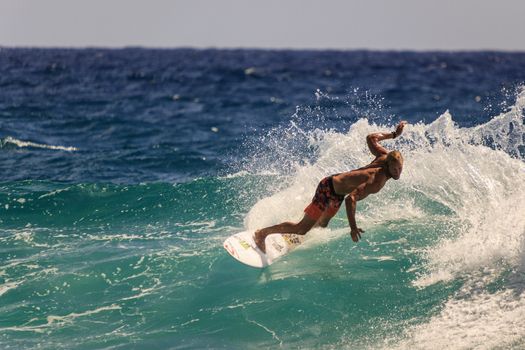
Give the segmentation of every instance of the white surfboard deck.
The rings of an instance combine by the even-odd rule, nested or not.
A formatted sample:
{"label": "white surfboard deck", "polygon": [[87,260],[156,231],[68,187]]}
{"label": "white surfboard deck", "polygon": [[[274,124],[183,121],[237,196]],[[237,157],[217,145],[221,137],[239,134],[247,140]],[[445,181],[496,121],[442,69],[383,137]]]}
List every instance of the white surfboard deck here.
{"label": "white surfboard deck", "polygon": [[292,234],[272,234],[266,237],[265,243],[266,247],[266,254],[261,251],[256,245],[253,238],[254,233],[253,229],[235,234],[229,237],[224,241],[223,245],[230,255],[240,262],[253,267],[262,268],[272,264],[276,260],[294,249],[303,242],[304,236]]}

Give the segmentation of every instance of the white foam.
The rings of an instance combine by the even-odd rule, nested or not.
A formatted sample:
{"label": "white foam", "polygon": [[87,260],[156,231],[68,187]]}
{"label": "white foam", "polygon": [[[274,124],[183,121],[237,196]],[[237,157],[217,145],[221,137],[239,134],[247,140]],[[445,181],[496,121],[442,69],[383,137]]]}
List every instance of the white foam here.
{"label": "white foam", "polygon": [[138,293],[129,297],[122,298],[121,300],[123,301],[137,299],[151,294],[159,289],[160,288],[156,288],[161,285],[161,281],[157,278],[153,278],[154,284],[154,285],[148,288],[139,287],[141,288],[136,287],[132,288],[133,291]]}
{"label": "white foam", "polygon": [[70,151],[68,152],[78,151],[78,148],[69,146],[51,145],[43,144],[27,141],[19,140],[15,138],[8,136],[3,141],[4,144],[8,143],[13,144],[19,147],[27,147],[47,149],[55,150]]}
{"label": "white foam", "polygon": [[236,172],[232,174],[228,174],[222,177],[218,177],[221,179],[230,179],[234,178],[243,177],[249,175],[249,172],[244,170],[242,170],[237,172]]}
{"label": "white foam", "polygon": [[54,323],[63,324],[68,323],[72,323],[76,318],[83,317],[99,313],[105,311],[118,310],[122,307],[116,304],[113,304],[109,306],[100,307],[92,310],[88,310],[83,312],[77,313],[71,313],[63,316],[59,316],[53,315],[47,316],[48,326]]}
{"label": "white foam", "polygon": [[52,191],[49,192],[42,195],[37,198],[40,199],[48,197],[53,196],[62,192],[66,191],[70,189],[70,187],[67,187],[65,188]]}
{"label": "white foam", "polygon": [[0,296],[1,296],[6,293],[10,290],[14,289],[22,282],[9,282],[5,283],[4,282],[1,286],[0,284]]}
{"label": "white foam", "polygon": [[407,338],[395,346],[396,349],[483,349],[506,348],[523,348],[525,341],[524,337],[525,331],[525,298],[522,294],[517,295],[513,290],[504,290],[492,294],[487,292],[471,295],[467,298],[452,298],[445,303],[440,313],[431,318],[429,322],[414,327],[407,333]]}
{"label": "white foam", "polygon": [[[418,349],[441,348],[464,349],[525,348],[525,279],[525,202],[525,170],[523,156],[519,151],[525,139],[523,108],[525,104],[525,91],[519,94],[515,106],[485,124],[468,129],[454,129],[447,132],[447,144],[442,145],[439,156],[446,161],[447,166],[440,169],[432,165],[436,176],[423,172],[420,177],[418,169],[413,169],[413,177],[423,192],[451,208],[464,224],[427,251],[426,256],[425,272],[413,282],[415,287],[424,288],[439,282],[446,282],[460,278],[466,284],[459,292],[449,297],[438,314],[427,321],[409,329],[405,339],[395,347],[402,349]],[[513,271],[496,291],[489,293],[487,285],[509,271]],[[500,151],[485,147],[489,136]],[[446,179],[448,183],[438,186],[439,179]]]}
{"label": "white foam", "polygon": [[[452,276],[462,275],[469,271],[476,271],[483,267],[497,265],[502,260],[514,266],[521,255],[520,244],[525,232],[525,220],[523,219],[525,211],[525,176],[523,160],[513,158],[505,152],[493,150],[482,145],[467,144],[461,139],[457,143],[441,149],[438,153],[434,152],[423,158],[428,168],[416,168],[407,163],[407,170],[410,174],[412,185],[430,197],[452,209],[464,224],[429,251],[426,257],[429,262],[428,267],[430,273],[435,275]],[[414,161],[419,161],[422,156],[416,153]],[[473,130],[469,129],[463,134],[471,136]]]}
{"label": "white foam", "polygon": [[46,248],[51,247],[47,244],[34,242],[34,236],[36,233],[36,231],[27,229],[23,230],[20,231],[16,230],[15,229],[13,239],[22,241],[31,246],[36,247],[42,248]]}
{"label": "white foam", "polygon": [[122,307],[116,304],[112,304],[112,305],[100,307],[95,309],[77,313],[74,312],[63,316],[51,315],[47,316],[46,319],[47,323],[45,324],[31,325],[31,323],[38,322],[38,319],[33,319],[21,326],[7,327],[0,328],[0,331],[8,331],[44,333],[50,328],[61,327],[67,324],[73,323],[76,318],[84,317],[106,311],[118,310]]}

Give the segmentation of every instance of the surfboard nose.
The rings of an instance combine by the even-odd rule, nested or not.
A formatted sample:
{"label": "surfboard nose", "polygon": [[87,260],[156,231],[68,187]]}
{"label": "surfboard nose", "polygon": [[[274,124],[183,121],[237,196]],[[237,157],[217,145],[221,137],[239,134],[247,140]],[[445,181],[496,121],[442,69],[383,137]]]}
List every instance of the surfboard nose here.
{"label": "surfboard nose", "polygon": [[229,244],[228,240],[226,240],[223,244],[223,246],[228,253],[235,258],[238,259],[238,256],[234,248]]}

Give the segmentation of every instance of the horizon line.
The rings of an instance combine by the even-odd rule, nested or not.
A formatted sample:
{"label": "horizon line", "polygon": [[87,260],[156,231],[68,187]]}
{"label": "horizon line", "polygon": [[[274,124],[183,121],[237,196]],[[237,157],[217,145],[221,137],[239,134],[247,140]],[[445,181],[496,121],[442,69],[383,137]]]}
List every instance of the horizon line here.
{"label": "horizon line", "polygon": [[5,49],[44,49],[55,50],[59,49],[80,50],[95,50],[99,49],[106,50],[124,50],[128,49],[151,50],[190,50],[201,51],[212,50],[239,51],[243,50],[250,51],[321,51],[344,52],[402,52],[425,53],[474,53],[489,52],[512,53],[518,54],[525,53],[525,49],[500,49],[491,48],[459,49],[429,48],[424,49],[418,48],[349,48],[329,47],[323,48],[303,47],[278,47],[234,46],[190,46],[192,45],[171,46],[126,45],[119,46],[99,45],[72,46],[64,45],[19,45],[13,46],[0,44],[0,50]]}

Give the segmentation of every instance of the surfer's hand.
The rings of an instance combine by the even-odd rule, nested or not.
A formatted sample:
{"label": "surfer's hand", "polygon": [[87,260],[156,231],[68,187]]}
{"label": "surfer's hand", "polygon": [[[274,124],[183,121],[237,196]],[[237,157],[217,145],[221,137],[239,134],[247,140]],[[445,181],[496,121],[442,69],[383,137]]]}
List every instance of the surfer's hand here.
{"label": "surfer's hand", "polygon": [[396,137],[400,136],[402,134],[404,126],[407,124],[407,121],[402,121],[397,125],[395,133]]}
{"label": "surfer's hand", "polygon": [[354,242],[358,242],[358,241],[361,237],[361,233],[364,233],[364,230],[360,229],[361,228],[351,229],[351,235],[352,239]]}

